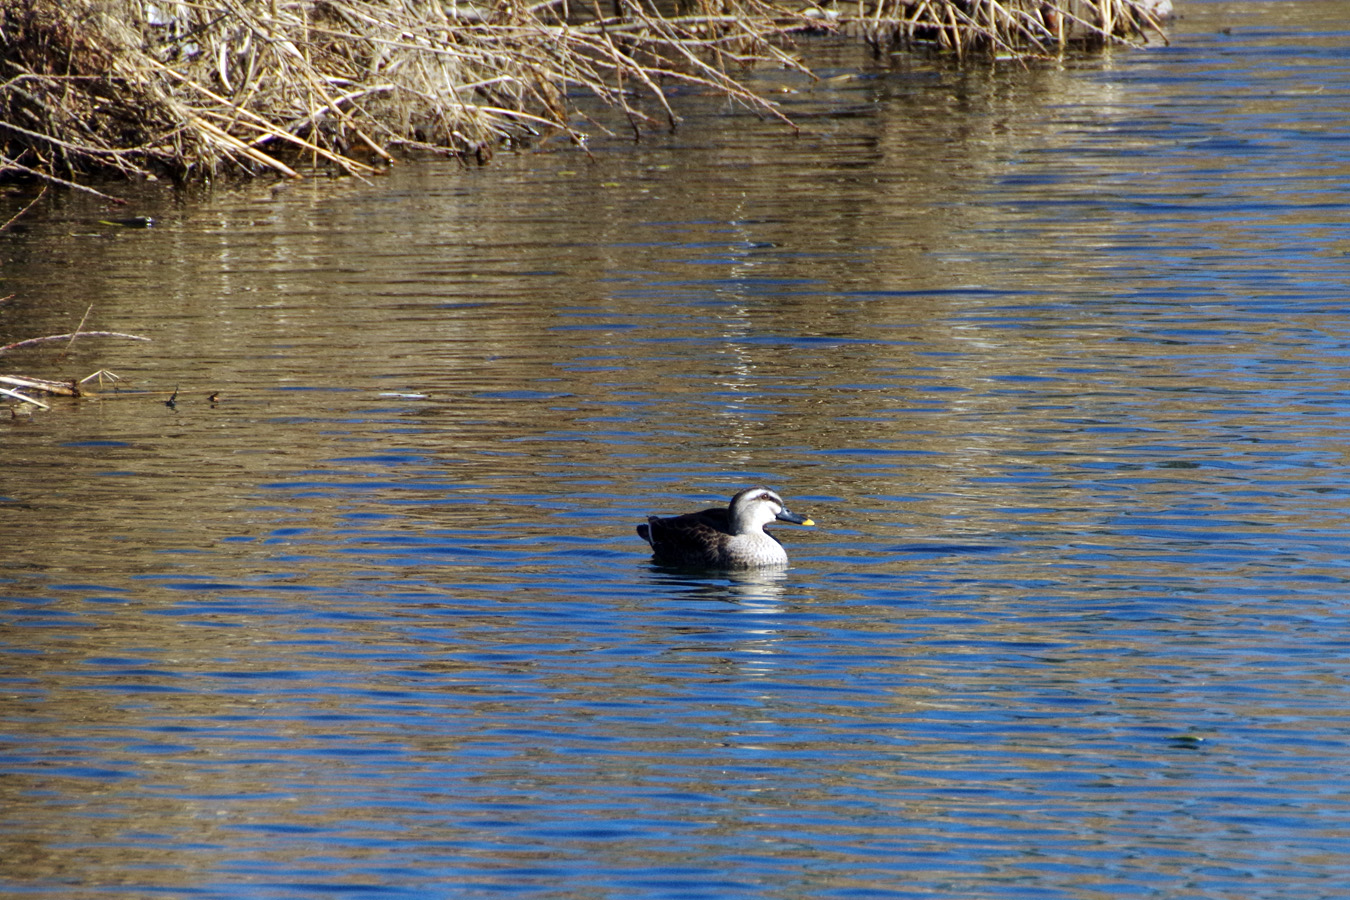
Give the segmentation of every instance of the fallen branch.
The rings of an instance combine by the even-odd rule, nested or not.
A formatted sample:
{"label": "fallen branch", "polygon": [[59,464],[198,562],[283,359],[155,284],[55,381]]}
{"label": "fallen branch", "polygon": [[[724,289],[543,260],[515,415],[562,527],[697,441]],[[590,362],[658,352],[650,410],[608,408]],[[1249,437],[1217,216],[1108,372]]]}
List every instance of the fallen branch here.
{"label": "fallen branch", "polygon": [[7,157],[0,156],[0,176],[7,169],[13,169],[46,182],[60,186],[88,193],[118,205],[125,205],[127,201],[104,193],[94,189],[21,164],[14,160]]}
{"label": "fallen branch", "polygon": [[27,388],[42,391],[46,393],[78,398],[82,393],[69,382],[60,382],[21,376],[0,376],[0,384],[6,384],[16,387]]}

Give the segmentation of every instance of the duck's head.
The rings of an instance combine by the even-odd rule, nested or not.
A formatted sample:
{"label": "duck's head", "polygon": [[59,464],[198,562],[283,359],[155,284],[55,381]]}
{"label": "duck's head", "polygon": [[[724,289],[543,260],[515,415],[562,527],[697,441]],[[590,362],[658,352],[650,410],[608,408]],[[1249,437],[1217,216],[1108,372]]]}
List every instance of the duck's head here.
{"label": "duck's head", "polygon": [[738,534],[747,531],[762,530],[763,526],[776,520],[805,525],[814,525],[812,520],[789,511],[781,497],[774,491],[760,487],[745,489],[737,494],[730,501],[729,512],[733,531]]}

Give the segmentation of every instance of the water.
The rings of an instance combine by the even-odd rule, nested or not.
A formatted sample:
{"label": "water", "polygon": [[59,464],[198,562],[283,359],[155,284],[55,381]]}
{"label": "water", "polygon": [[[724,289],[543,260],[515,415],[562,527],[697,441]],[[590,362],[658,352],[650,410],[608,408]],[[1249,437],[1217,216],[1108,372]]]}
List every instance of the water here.
{"label": "water", "polygon": [[[147,335],[151,344],[106,340],[6,355],[4,370],[76,378],[104,367],[127,379],[120,394],[5,422],[0,440],[0,710],[0,893],[70,897],[560,897],[1333,898],[1350,878],[1350,762],[1345,359],[1350,342],[1349,37],[1340,3],[1186,3],[1171,46],[1041,67],[960,72],[903,58],[885,67],[849,49],[817,48],[827,81],[813,89],[774,73],[801,137],[686,96],[682,131],[635,146],[597,141],[596,162],[560,149],[471,170],[424,162],[377,181],[246,187],[172,204],[136,198],[159,228],[119,230],[82,197],[60,198],[5,238],[0,343],[85,326]],[[762,481],[820,526],[779,531],[795,563],[786,572],[704,577],[652,568],[632,527],[646,515],[699,508]]]}

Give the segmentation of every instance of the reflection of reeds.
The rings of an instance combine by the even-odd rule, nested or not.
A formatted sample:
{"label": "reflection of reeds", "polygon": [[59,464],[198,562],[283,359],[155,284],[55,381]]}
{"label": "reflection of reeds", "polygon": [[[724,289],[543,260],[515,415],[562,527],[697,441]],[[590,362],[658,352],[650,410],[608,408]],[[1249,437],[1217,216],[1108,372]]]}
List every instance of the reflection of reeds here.
{"label": "reflection of reeds", "polygon": [[227,170],[294,172],[298,161],[324,162],[356,175],[370,172],[397,147],[426,148],[486,158],[498,147],[529,142],[544,133],[561,133],[584,146],[582,127],[608,129],[578,112],[577,95],[590,95],[619,112],[636,134],[649,125],[677,121],[666,91],[678,83],[720,93],[764,114],[782,117],[773,101],[746,87],[736,73],[764,60],[802,68],[784,49],[792,32],[847,26],[876,44],[924,42],[958,52],[1046,54],[1075,41],[1137,40],[1155,23],[1136,0],[853,0],[838,10],[785,8],[770,0],[641,0],[549,0],[527,5],[511,0],[489,0],[482,6],[454,0],[0,0],[0,168],[66,183],[92,171],[202,179]]}

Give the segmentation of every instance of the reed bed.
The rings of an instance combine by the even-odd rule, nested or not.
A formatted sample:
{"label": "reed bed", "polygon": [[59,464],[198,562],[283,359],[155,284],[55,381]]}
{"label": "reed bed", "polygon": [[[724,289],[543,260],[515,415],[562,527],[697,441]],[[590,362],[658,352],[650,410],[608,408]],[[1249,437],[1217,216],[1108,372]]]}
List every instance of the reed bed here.
{"label": "reed bed", "polygon": [[1171,12],[1171,0],[964,0],[857,0],[850,20],[872,44],[909,46],[928,41],[961,57],[973,54],[1023,58],[1052,56],[1071,47],[1095,48],[1118,42],[1142,44],[1151,32],[1164,40],[1163,22]]}
{"label": "reed bed", "polygon": [[746,85],[744,72],[767,63],[808,71],[794,52],[803,33],[846,30],[877,45],[927,45],[959,54],[1050,55],[1076,43],[1138,42],[1160,27],[1143,0],[859,0],[835,6],[787,6],[785,0],[488,0],[481,5],[451,0],[0,0],[0,171],[86,190],[91,175],[207,180],[228,173],[269,171],[292,177],[315,162],[361,177],[376,171],[401,150],[424,149],[485,161],[497,150],[561,134],[584,149],[588,133],[632,133],[676,125],[672,87],[715,92],[761,115],[787,120],[775,102]]}

